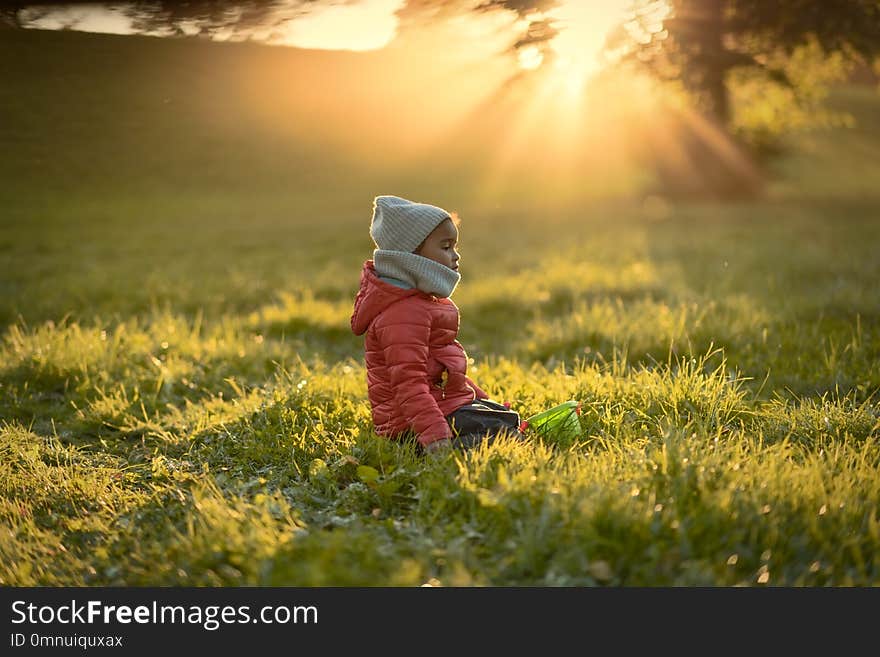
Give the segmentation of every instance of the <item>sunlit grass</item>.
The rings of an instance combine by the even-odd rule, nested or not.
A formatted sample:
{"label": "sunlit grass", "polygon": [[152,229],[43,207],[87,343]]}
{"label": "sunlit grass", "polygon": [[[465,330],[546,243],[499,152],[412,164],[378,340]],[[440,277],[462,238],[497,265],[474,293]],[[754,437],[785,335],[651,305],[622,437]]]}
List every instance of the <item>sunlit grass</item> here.
{"label": "sunlit grass", "polygon": [[[682,203],[657,198],[544,206],[533,189],[531,207],[500,195],[496,207],[475,204],[459,173],[431,176],[335,168],[331,155],[293,157],[294,146],[240,138],[222,113],[194,134],[129,102],[122,119],[147,126],[120,136],[134,160],[118,160],[109,132],[113,111],[85,102],[67,107],[70,123],[56,127],[53,100],[65,78],[23,78],[0,90],[20,122],[0,133],[17,157],[0,157],[0,268],[0,583],[7,585],[746,585],[878,585],[880,568],[880,315],[876,168],[852,165],[850,156],[868,161],[879,140],[871,122],[878,99],[864,91],[844,90],[832,98],[866,119],[855,146],[850,132],[814,133],[795,142],[771,195],[760,201],[729,205]],[[462,282],[455,294],[473,376],[491,395],[527,415],[572,398],[582,403],[580,439],[505,443],[432,461],[372,433],[360,339],[350,334],[348,320],[362,262],[373,248],[367,232],[370,199],[376,193],[398,193],[452,206],[461,213]],[[63,171],[90,152],[94,167],[72,181]],[[117,74],[102,69],[90,89],[112,88]],[[79,52],[71,35],[55,35],[61,52]],[[832,184],[839,161],[852,180]],[[182,82],[171,75],[161,84],[178,91]],[[183,108],[179,119],[198,124]]]}
{"label": "sunlit grass", "polygon": [[[508,362],[482,368],[488,385],[500,385],[518,394],[522,410],[539,409],[564,397],[584,400],[581,440],[561,445],[550,439],[525,445],[506,443],[426,463],[409,448],[371,436],[360,365],[300,364],[277,373],[248,399],[235,395],[203,402],[184,423],[176,412],[161,413],[154,428],[135,434],[106,429],[98,435],[68,434],[76,415],[56,415],[57,436],[41,436],[12,423],[2,429],[5,492],[4,582],[19,584],[420,584],[434,578],[441,584],[847,584],[876,583],[878,429],[880,418],[877,405],[848,398],[801,402],[756,402],[719,362],[713,370],[703,358],[666,367],[630,368],[623,362],[550,370]],[[220,403],[228,412],[208,421]]]}

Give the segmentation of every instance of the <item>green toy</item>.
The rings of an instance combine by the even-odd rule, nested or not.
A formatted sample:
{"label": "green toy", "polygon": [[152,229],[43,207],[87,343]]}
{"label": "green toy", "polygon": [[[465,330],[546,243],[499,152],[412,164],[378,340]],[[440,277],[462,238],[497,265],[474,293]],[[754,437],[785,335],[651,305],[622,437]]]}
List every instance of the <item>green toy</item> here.
{"label": "green toy", "polygon": [[527,428],[545,436],[553,436],[567,440],[573,440],[580,437],[581,429],[578,417],[581,409],[580,402],[571,400],[526,418],[521,424],[520,430],[524,432]]}

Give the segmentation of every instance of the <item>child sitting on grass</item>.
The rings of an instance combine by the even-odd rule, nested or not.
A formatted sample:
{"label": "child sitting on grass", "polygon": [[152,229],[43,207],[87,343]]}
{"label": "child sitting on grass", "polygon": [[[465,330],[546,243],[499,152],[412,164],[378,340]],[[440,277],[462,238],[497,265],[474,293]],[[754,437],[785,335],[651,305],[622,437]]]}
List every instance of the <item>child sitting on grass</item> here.
{"label": "child sitting on grass", "polygon": [[438,207],[393,196],[378,196],[374,199],[370,233],[376,245],[372,260],[364,262],[350,326],[355,335],[365,334],[365,359],[369,397],[375,429],[379,435],[396,438],[413,433],[424,452],[437,452],[456,446],[467,449],[504,433],[519,437],[520,417],[506,406],[490,400],[488,395],[467,376],[467,354],[456,339],[459,326],[459,308],[449,299],[459,282],[458,218]]}

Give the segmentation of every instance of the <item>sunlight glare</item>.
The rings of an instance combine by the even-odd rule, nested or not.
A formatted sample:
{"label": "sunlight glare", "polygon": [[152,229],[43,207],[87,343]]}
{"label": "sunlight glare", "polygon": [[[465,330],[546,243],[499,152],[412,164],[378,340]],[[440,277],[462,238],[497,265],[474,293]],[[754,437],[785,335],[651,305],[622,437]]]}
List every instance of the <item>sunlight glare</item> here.
{"label": "sunlight glare", "polygon": [[556,54],[556,67],[567,79],[570,86],[575,89],[579,88],[600,69],[602,52],[607,38],[612,29],[622,22],[627,7],[632,3],[628,0],[610,0],[600,3],[585,3],[579,0],[563,0],[553,14],[559,34],[553,39],[551,46]]}
{"label": "sunlight glare", "polygon": [[535,70],[552,60],[554,76],[562,78],[561,86],[573,96],[579,95],[588,81],[598,74],[606,62],[620,55],[606,49],[606,41],[616,27],[623,26],[637,42],[646,37],[650,40],[652,33],[661,31],[663,21],[672,12],[666,0],[655,0],[635,7],[632,0],[611,0],[587,3],[580,0],[560,0],[558,5],[544,14],[530,14],[525,21],[516,21],[517,30],[528,26],[529,21],[549,20],[558,33],[549,42],[549,53],[534,45],[522,48],[518,54],[518,66],[524,70]]}
{"label": "sunlight glare", "polygon": [[304,48],[359,51],[376,50],[384,47],[395,37],[398,25],[398,18],[396,14],[405,4],[404,0],[370,0],[365,2],[349,2],[339,5],[315,5],[311,12],[286,23],[280,33],[269,42],[274,44]]}
{"label": "sunlight glare", "polygon": [[543,62],[544,56],[538,48],[534,46],[530,46],[520,50],[518,54],[518,59],[520,67],[526,70],[534,70],[540,67]]}

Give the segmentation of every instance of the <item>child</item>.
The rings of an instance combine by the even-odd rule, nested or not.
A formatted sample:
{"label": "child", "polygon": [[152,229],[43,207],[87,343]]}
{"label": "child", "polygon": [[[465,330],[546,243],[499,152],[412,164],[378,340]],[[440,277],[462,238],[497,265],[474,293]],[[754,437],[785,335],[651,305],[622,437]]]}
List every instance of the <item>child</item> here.
{"label": "child", "polygon": [[505,432],[518,437],[519,415],[493,400],[467,376],[467,356],[457,337],[459,322],[458,308],[449,298],[460,281],[457,219],[441,208],[392,196],[378,196],[374,199],[370,233],[377,247],[372,258],[364,263],[351,321],[351,328],[355,335],[365,334],[365,358],[369,396],[376,433],[389,437],[397,437],[412,431],[422,449],[429,453],[455,446],[471,447]]}

